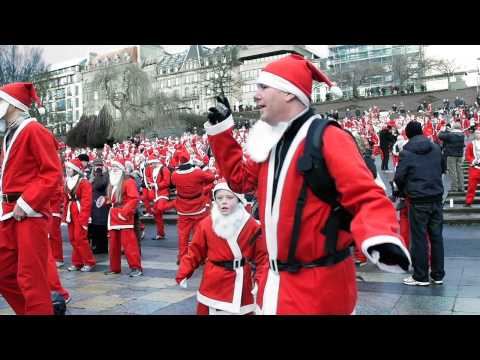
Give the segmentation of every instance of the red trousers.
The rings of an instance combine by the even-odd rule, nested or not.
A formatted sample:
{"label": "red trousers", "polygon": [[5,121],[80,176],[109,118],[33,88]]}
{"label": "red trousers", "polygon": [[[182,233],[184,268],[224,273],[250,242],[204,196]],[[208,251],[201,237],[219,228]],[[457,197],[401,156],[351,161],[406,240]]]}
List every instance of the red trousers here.
{"label": "red trousers", "polygon": [[140,250],[134,229],[122,229],[118,230],[109,230],[109,248],[110,266],[110,270],[116,272],[121,272],[121,250],[123,247],[128,264],[131,269],[138,269],[142,270],[141,261]]}
{"label": "red trousers", "polygon": [[399,216],[400,234],[405,242],[405,246],[406,246],[408,250],[410,246],[410,231],[409,227],[408,210],[408,206],[403,207],[399,212]]}
{"label": "red trousers", "polygon": [[163,214],[165,210],[168,205],[168,200],[164,199],[160,199],[154,203],[153,212],[154,217],[156,224],[157,231],[157,235],[162,237],[165,236]]}
{"label": "red trousers", "polygon": [[48,247],[48,256],[47,273],[49,285],[52,292],[56,291],[66,300],[70,297],[68,291],[64,289],[62,285],[58,274],[58,270],[50,247]]}
{"label": "red trousers", "polygon": [[63,244],[61,232],[61,219],[53,215],[50,219],[50,244],[52,252],[53,257],[56,261],[60,262],[64,262],[63,249]]}
{"label": "red trousers", "polygon": [[47,277],[48,251],[49,247],[48,232],[49,218],[43,217],[41,218],[26,218],[19,222],[13,219],[0,222],[0,293],[16,313],[20,315],[53,315],[53,307],[51,299],[51,293]]}
{"label": "red trousers", "polygon": [[466,200],[465,199],[466,204],[472,204],[474,199],[477,186],[480,181],[480,170],[472,167],[469,167],[468,174],[468,187],[467,191]]}
{"label": "red trousers", "polygon": [[83,228],[80,224],[73,219],[71,223],[68,225],[68,229],[70,242],[72,246],[72,264],[77,267],[81,267],[84,265],[95,266],[96,260],[90,248],[87,235],[88,231]]}
{"label": "red trousers", "polygon": [[150,214],[154,213],[153,212],[153,210],[150,204],[154,199],[154,192],[153,190],[149,190],[145,188],[143,188],[142,193],[142,200],[144,204],[146,212]]}
{"label": "red trousers", "polygon": [[206,211],[199,215],[188,216],[184,215],[178,215],[177,225],[178,233],[179,248],[178,261],[184,256],[188,253],[188,246],[191,238],[195,230],[196,225],[204,218],[208,216],[208,212]]}

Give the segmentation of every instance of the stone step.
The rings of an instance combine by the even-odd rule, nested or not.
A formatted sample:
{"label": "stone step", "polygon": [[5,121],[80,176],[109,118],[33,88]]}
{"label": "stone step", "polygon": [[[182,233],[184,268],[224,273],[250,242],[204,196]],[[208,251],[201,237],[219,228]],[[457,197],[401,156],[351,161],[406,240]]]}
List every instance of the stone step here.
{"label": "stone step", "polygon": [[[452,199],[453,199],[454,204],[461,204],[465,203],[465,195],[462,196],[462,195],[453,196],[449,194],[449,196],[447,196],[446,203],[446,207],[449,203],[451,198]],[[480,197],[476,197],[478,198],[474,198],[473,204],[480,204]]]}
{"label": "stone step", "polygon": [[[466,196],[466,192],[462,192],[452,191],[448,194],[449,197],[454,196],[464,196],[464,197]],[[480,196],[480,189],[478,190],[476,190],[475,194],[476,198],[478,196]]]}
{"label": "stone step", "polygon": [[465,207],[464,204],[456,204],[455,203],[453,207],[450,207],[448,201],[447,202],[444,206],[444,214],[449,213],[455,213],[457,214],[462,213],[467,217],[474,213],[480,213],[480,204],[474,204],[470,207]]}
{"label": "stone step", "polygon": [[444,219],[444,224],[455,225],[466,224],[471,225],[476,224],[480,224],[480,213],[472,213],[466,216],[465,214],[461,213],[455,213],[449,212],[451,213],[444,213],[443,217]]}

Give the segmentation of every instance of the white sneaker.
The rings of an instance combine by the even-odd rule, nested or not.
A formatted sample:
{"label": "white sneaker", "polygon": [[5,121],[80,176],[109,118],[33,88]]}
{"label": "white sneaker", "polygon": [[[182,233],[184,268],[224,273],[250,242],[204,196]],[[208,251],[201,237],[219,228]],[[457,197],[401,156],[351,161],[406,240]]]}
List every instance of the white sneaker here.
{"label": "white sneaker", "polygon": [[66,269],[69,271],[79,271],[80,269],[80,268],[73,265],[72,265]]}
{"label": "white sneaker", "polygon": [[409,276],[411,277],[408,277],[403,280],[403,284],[407,285],[420,286],[427,286],[431,283],[429,282],[421,282],[414,279],[413,280],[413,276]]}
{"label": "white sneaker", "polygon": [[439,285],[443,284],[443,280],[434,280],[432,277],[431,282],[432,283],[438,285]]}
{"label": "white sneaker", "polygon": [[63,267],[64,266],[64,262],[62,262],[56,261],[56,267],[59,268]]}
{"label": "white sneaker", "polygon": [[85,265],[79,270],[82,272],[88,272],[93,271],[91,270],[95,267],[93,266]]}

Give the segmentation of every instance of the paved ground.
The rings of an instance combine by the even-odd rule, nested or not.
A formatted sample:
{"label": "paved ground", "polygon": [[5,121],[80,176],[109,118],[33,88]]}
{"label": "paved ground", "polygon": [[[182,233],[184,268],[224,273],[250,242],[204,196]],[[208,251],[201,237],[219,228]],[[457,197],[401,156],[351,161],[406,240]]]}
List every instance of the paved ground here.
{"label": "paved ground", "polygon": [[[60,276],[65,287],[71,291],[73,299],[69,306],[69,314],[77,315],[86,314],[121,314],[184,315],[195,314],[195,295],[201,276],[201,269],[189,280],[189,289],[182,289],[175,284],[174,278],[176,271],[176,226],[167,224],[167,240],[161,241],[145,240],[142,244],[142,255],[145,272],[143,277],[131,278],[127,277],[128,265],[123,261],[122,275],[105,276],[103,272],[108,268],[108,258],[104,255],[97,256],[98,264],[96,271],[89,273],[71,273],[65,270],[60,270]],[[385,273],[370,264],[360,268],[358,274],[364,281],[358,281],[359,297],[357,314],[442,314],[480,314],[480,227],[466,226],[457,226],[444,228],[446,261],[446,277],[443,286],[411,287],[400,284],[405,275]],[[0,315],[13,313],[4,301],[0,299]],[[66,265],[70,264],[71,246],[65,241]],[[154,226],[147,225],[147,236],[153,236]]]}

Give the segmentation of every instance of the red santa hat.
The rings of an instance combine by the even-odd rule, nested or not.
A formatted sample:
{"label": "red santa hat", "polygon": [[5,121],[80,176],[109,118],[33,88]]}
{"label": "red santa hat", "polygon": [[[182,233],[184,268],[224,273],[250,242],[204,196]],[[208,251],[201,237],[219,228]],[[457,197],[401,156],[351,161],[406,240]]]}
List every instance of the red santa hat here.
{"label": "red santa hat", "polygon": [[64,166],[72,169],[78,173],[82,174],[84,170],[84,167],[82,163],[79,159],[72,159],[71,161],[67,161]]}
{"label": "red santa hat", "polygon": [[343,94],[340,88],[336,87],[327,76],[310,62],[299,55],[295,54],[291,54],[267,65],[260,74],[256,83],[265,85],[293,94],[306,106],[310,106],[311,100],[312,84],[313,80],[324,83],[329,87],[332,94],[337,97],[341,97]]}
{"label": "red santa hat", "polygon": [[121,157],[116,157],[115,159],[111,161],[111,167],[115,167],[119,168],[123,171],[125,172],[125,160]]}
{"label": "red santa hat", "polygon": [[150,154],[152,155],[149,155],[148,159],[147,164],[159,163],[160,161],[154,154]]}
{"label": "red santa hat", "polygon": [[18,82],[5,85],[0,88],[0,98],[4,100],[17,108],[26,112],[30,109],[32,103],[35,102],[41,115],[45,114],[45,110],[42,106],[41,101],[36,92],[35,88],[33,84],[28,82]]}
{"label": "red santa hat", "polygon": [[189,162],[190,160],[190,155],[187,151],[183,150],[179,150],[181,151],[177,151],[177,157],[179,164],[184,164]]}

